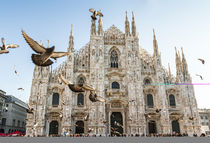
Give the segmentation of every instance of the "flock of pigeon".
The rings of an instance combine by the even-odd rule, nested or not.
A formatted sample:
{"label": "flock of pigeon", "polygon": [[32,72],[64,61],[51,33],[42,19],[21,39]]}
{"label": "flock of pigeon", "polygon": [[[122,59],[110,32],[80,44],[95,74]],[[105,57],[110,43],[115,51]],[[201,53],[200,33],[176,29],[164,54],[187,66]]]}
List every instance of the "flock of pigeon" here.
{"label": "flock of pigeon", "polygon": [[[31,58],[34,64],[38,66],[44,66],[42,67],[48,66],[53,64],[53,62],[51,59],[57,60],[55,59],[66,56],[72,54],[69,52],[55,52],[55,46],[50,47],[47,48],[37,42],[30,37],[22,30],[22,34],[25,40],[31,48],[32,50],[36,52],[36,54],[32,54]],[[66,79],[60,74],[59,73],[58,80],[63,82],[64,84],[68,85],[69,89],[73,92],[83,92],[88,91],[90,92],[89,97],[90,101],[93,102],[103,102],[107,101],[103,98],[99,96],[98,97],[94,88],[88,85],[84,84],[74,84],[69,81]],[[16,44],[12,44],[6,45],[5,43],[5,39],[3,38],[1,39],[2,43],[2,46],[0,46],[0,54],[9,53],[9,51],[8,49],[12,48],[16,48],[20,46]],[[91,16],[92,20],[97,20],[97,16],[98,16],[102,17],[103,15],[100,11],[96,11],[92,8],[88,10],[92,13],[93,13]],[[27,113],[32,114],[33,114],[34,110],[29,104],[27,104],[28,106]],[[120,134],[117,130],[119,129],[111,127],[112,132],[115,134]],[[119,127],[123,128],[123,126],[119,123],[116,121],[115,120],[114,124]],[[87,114],[84,119],[86,122],[89,118],[89,114]],[[206,64],[204,60],[199,58],[198,60],[202,62],[202,64]],[[14,69],[15,74],[19,74],[18,73],[15,66]],[[196,74],[196,76],[199,76],[203,81],[203,77],[200,75]],[[156,109],[156,111],[157,113],[161,111],[161,109]],[[18,88],[18,90],[22,91],[25,89],[21,88]],[[93,129],[89,128],[88,132],[91,132],[92,130]],[[132,100],[128,102],[133,102],[136,100]],[[107,121],[103,121],[103,123],[107,123]],[[151,115],[146,115],[149,116]],[[79,125],[74,125],[77,126]]]}
{"label": "flock of pigeon", "polygon": [[[49,48],[46,48],[39,44],[34,40],[30,37],[22,30],[22,34],[24,38],[28,44],[37,54],[32,54],[32,56],[31,57],[34,64],[40,66],[48,66],[52,64],[53,64],[53,61],[49,58],[56,59],[68,55],[72,54],[68,52],[54,52],[55,47],[53,46]],[[75,93],[88,91],[90,92],[89,97],[90,101],[93,102],[103,102],[107,101],[103,98],[99,96],[97,96],[96,91],[94,88],[88,85],[84,84],[74,84],[69,81],[66,79],[60,74],[59,73],[58,78],[59,82],[62,82],[67,85],[72,92],[77,92]],[[94,14],[90,17],[94,20],[98,19],[95,17],[97,16],[103,16],[101,12],[99,11],[96,12],[95,10],[91,9],[90,8],[90,12],[91,12]],[[27,103],[28,109],[25,111],[30,114],[34,114],[34,109],[28,104]],[[89,118],[89,114],[87,114],[84,118],[84,119],[86,122]],[[89,132],[93,131],[92,130],[91,127],[88,131]],[[18,90],[23,90],[23,88],[18,88]],[[15,68],[15,72],[17,75],[17,72]],[[60,113],[61,115],[62,118],[62,113]],[[74,126],[79,126],[77,125],[76,125]],[[12,47],[11,45],[10,47]],[[17,45],[16,47],[18,47]]]}
{"label": "flock of pigeon", "polygon": [[[205,64],[205,60],[200,58],[197,60],[201,61],[202,64]],[[199,76],[202,81],[203,79],[204,78],[200,75],[196,74],[196,76]]]}

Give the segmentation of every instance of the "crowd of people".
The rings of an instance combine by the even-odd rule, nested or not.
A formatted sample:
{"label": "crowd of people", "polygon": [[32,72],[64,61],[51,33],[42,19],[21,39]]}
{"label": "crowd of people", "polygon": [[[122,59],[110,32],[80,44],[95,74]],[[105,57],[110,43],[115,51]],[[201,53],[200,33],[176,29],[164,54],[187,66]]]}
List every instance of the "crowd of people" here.
{"label": "crowd of people", "polygon": [[[139,135],[141,134],[127,134],[115,135],[116,134],[109,135],[108,133],[107,137],[188,137],[188,134],[186,133],[180,134],[182,133],[177,133],[173,132],[172,134],[146,134],[148,135],[143,134]],[[104,137],[103,135],[89,134],[67,134],[59,135],[51,134],[50,137],[58,137],[62,136],[69,137]],[[205,137],[206,135],[203,133],[199,136],[197,134],[193,134],[194,137]]]}

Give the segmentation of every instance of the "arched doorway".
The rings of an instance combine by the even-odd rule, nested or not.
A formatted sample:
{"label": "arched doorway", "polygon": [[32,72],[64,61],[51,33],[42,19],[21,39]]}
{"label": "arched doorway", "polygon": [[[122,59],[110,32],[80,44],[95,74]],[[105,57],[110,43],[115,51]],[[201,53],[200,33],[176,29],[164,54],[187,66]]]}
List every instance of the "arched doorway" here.
{"label": "arched doorway", "polygon": [[173,120],[172,123],[172,132],[180,133],[180,129],[179,122],[177,120]]}
{"label": "arched doorway", "polygon": [[114,135],[119,136],[121,136],[123,133],[123,120],[121,112],[113,112],[111,115],[110,119],[111,123],[111,131],[110,129],[111,133],[111,136],[116,136]]}
{"label": "arched doorway", "polygon": [[77,121],[75,125],[76,125],[75,133],[78,134],[83,134],[84,132],[84,122],[82,121]]}
{"label": "arched doorway", "polygon": [[148,126],[149,130],[149,134],[156,134],[157,133],[156,126],[156,122],[154,121],[149,121]]}
{"label": "arched doorway", "polygon": [[56,121],[52,121],[50,124],[49,136],[50,135],[52,134],[57,135],[58,133],[58,122]]}

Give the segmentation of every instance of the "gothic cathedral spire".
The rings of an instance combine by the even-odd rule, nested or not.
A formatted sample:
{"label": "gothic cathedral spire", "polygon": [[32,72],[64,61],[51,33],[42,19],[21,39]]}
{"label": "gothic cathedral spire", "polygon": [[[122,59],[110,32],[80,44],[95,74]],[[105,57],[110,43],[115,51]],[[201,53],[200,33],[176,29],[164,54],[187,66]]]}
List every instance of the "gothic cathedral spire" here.
{"label": "gothic cathedral spire", "polygon": [[188,66],[184,55],[183,48],[181,48],[182,52],[182,59],[181,64],[182,62],[181,66],[182,64],[182,70],[184,77],[186,77],[188,73]]}
{"label": "gothic cathedral spire", "polygon": [[132,36],[136,36],[137,34],[136,29],[136,25],[134,17],[134,13],[132,11]]}
{"label": "gothic cathedral spire", "polygon": [[96,35],[96,22],[94,21],[97,21],[92,19],[91,22],[91,35]]}
{"label": "gothic cathedral spire", "polygon": [[126,12],[126,16],[125,25],[125,34],[126,36],[130,36],[130,28],[127,14],[127,10]]}
{"label": "gothic cathedral spire", "polygon": [[103,33],[102,19],[100,15],[99,17],[98,24],[98,35],[102,35]]}
{"label": "gothic cathedral spire", "polygon": [[69,45],[68,52],[74,52],[74,42],[73,29],[73,23],[71,26],[71,30],[69,40]]}
{"label": "gothic cathedral spire", "polygon": [[159,55],[158,48],[158,44],[156,38],[155,32],[153,28],[153,48],[154,52],[153,50],[153,56],[158,56]]}

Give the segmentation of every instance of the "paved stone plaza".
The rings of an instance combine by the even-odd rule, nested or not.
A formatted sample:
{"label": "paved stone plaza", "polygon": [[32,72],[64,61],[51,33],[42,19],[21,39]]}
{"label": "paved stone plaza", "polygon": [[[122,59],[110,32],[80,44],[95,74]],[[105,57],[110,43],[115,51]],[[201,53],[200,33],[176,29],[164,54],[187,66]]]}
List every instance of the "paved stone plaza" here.
{"label": "paved stone plaza", "polygon": [[83,137],[79,138],[75,137],[76,138],[66,137],[48,137],[50,138],[42,137],[1,137],[0,139],[0,143],[117,143],[115,142],[122,143],[210,143],[210,138],[208,137],[165,137],[161,138],[153,137],[125,137],[127,138],[121,137]]}

